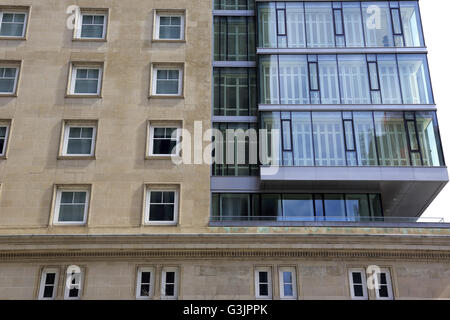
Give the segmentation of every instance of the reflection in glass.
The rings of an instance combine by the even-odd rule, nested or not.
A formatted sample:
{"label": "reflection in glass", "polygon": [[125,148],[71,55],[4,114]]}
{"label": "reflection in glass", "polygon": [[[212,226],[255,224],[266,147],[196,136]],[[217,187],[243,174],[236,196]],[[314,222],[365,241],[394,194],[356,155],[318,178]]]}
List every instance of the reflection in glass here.
{"label": "reflection in glass", "polygon": [[312,112],[313,123],[314,145],[316,165],[321,166],[343,166],[347,163],[345,162],[343,125],[340,112]]}
{"label": "reflection in glass", "polygon": [[378,55],[378,64],[380,81],[383,104],[401,104],[402,100],[400,90],[398,71],[395,55]]}
{"label": "reflection in glass", "polygon": [[316,3],[308,2],[305,3],[306,23],[306,31],[308,42],[308,47],[335,47],[334,38],[334,34],[333,15],[332,10],[331,3]]}
{"label": "reflection in glass", "polygon": [[409,152],[408,148],[407,139],[403,114],[399,112],[375,112],[374,114],[376,134],[379,153],[380,166],[409,166],[410,164]]}
{"label": "reflection in glass", "polygon": [[416,115],[417,126],[419,141],[421,148],[423,161],[423,165],[428,166],[440,166],[444,163],[440,140],[439,137],[438,127],[435,113],[429,112],[417,112]]}
{"label": "reflection in glass", "polygon": [[339,67],[339,74],[341,89],[342,104],[369,104],[371,103],[369,87],[368,72],[366,59],[365,55],[338,55]]}
{"label": "reflection in glass", "polygon": [[364,47],[363,25],[362,24],[360,3],[343,3],[343,10],[344,22],[346,45],[348,47]]}
{"label": "reflection in glass", "polygon": [[400,72],[400,78],[403,94],[403,103],[408,104],[432,104],[433,100],[429,76],[429,72],[426,57],[425,55],[410,54],[412,55],[398,55],[398,64]]}
{"label": "reflection in glass", "polygon": [[400,1],[400,8],[401,18],[403,25],[403,31],[405,42],[406,47],[417,47],[424,46],[424,42],[422,33],[422,29],[418,5],[417,1]]}
{"label": "reflection in glass", "polygon": [[388,2],[362,2],[362,7],[366,45],[368,47],[393,47],[394,45],[390,11]]}

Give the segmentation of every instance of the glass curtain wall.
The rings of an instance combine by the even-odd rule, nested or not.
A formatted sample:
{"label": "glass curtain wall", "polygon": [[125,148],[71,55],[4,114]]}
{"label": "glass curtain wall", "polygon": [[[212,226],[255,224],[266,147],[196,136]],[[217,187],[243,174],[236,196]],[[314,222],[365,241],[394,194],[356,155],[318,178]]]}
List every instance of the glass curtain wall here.
{"label": "glass curtain wall", "polygon": [[285,166],[444,166],[444,161],[435,112],[281,112],[263,112],[261,116],[261,127],[269,131],[269,138],[272,130],[280,130],[279,154],[281,158],[276,163]]}
{"label": "glass curtain wall", "polygon": [[429,71],[426,56],[421,54],[366,54],[347,54],[343,55],[261,55],[259,61],[260,83],[260,104],[406,104],[434,104],[429,75]]}
{"label": "glass curtain wall", "polygon": [[313,48],[356,47],[424,47],[424,43],[419,9],[417,1],[408,1],[336,2],[263,2],[258,4],[258,29],[259,39],[258,48]]}

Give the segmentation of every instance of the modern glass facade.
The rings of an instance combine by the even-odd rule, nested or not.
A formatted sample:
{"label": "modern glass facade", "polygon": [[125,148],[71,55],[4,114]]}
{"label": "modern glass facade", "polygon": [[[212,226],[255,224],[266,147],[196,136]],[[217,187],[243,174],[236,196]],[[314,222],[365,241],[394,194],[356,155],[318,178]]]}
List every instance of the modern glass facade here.
{"label": "modern glass facade", "polygon": [[424,43],[419,11],[417,1],[341,2],[262,2],[258,4],[258,48],[335,48],[350,47],[354,48],[375,47],[423,47]]}
{"label": "modern glass facade", "polygon": [[271,131],[275,129],[280,130],[280,157],[278,164],[284,166],[443,166],[444,163],[435,112],[340,112],[265,112],[261,114],[261,122],[262,128]]}
{"label": "modern glass facade", "polygon": [[426,56],[419,54],[344,54],[340,55],[262,55],[259,60],[260,90],[260,104],[266,104],[424,104],[434,104]]}
{"label": "modern glass facade", "polygon": [[[213,117],[224,122],[212,124],[225,138],[229,129],[267,129],[267,139],[260,139],[257,146],[252,146],[246,135],[240,142],[233,136],[216,143],[215,155],[224,160],[230,158],[236,160],[236,152],[240,146],[244,151],[244,163],[229,163],[213,164],[212,177],[259,178],[260,191],[255,191],[255,184],[213,190],[212,221],[383,221],[382,201],[389,204],[384,213],[390,215],[400,196],[391,195],[380,185],[364,189],[358,194],[361,184],[345,175],[346,170],[358,170],[370,175],[377,166],[381,170],[432,169],[445,167],[418,3],[414,1],[259,1],[222,1],[216,0],[214,15],[214,86]],[[280,173],[267,174],[268,165],[249,163],[252,148],[268,154],[271,165],[280,166]],[[311,177],[320,176],[319,181],[297,181],[292,167],[311,167]],[[295,193],[299,190],[310,192],[308,185],[319,191],[321,186],[326,193]],[[335,172],[333,177],[328,177],[321,172]],[[347,167],[337,174],[334,167]],[[233,142],[237,143],[231,150],[226,147]],[[331,188],[328,182],[338,180]],[[345,185],[345,190],[338,188],[339,184]],[[221,186],[231,185],[230,180]]]}

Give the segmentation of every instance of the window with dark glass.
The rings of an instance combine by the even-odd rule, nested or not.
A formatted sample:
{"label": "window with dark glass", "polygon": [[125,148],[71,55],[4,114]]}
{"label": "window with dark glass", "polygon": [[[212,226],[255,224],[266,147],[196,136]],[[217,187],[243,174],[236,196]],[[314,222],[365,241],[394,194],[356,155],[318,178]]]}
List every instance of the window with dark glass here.
{"label": "window with dark glass", "polygon": [[177,195],[176,191],[166,191],[148,190],[148,205],[147,222],[176,222],[176,201]]}
{"label": "window with dark glass", "polygon": [[232,16],[228,17],[216,16],[214,18],[214,61],[255,61],[256,57],[255,48],[255,29],[253,17],[236,17]]}
{"label": "window with dark glass", "polygon": [[257,104],[256,99],[256,73],[254,68],[214,68],[214,116],[249,116],[256,115],[256,108]]}
{"label": "window with dark glass", "polygon": [[213,193],[212,198],[212,221],[264,221],[297,222],[330,221],[351,222],[384,221],[380,194],[298,194],[294,193],[290,194],[266,193],[245,194],[233,193]]}
{"label": "window with dark glass", "polygon": [[259,167],[257,161],[258,144],[257,135],[257,125],[249,123],[214,123],[213,128],[221,131],[221,141],[215,136],[215,143],[213,171],[213,176],[255,176],[259,174]]}

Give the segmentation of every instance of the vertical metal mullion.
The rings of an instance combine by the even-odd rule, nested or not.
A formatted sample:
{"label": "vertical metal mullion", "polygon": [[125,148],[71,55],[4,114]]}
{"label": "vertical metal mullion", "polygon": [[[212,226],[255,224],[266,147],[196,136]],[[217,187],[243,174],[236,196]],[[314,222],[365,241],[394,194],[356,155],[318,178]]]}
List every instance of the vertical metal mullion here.
{"label": "vertical metal mullion", "polygon": [[228,61],[229,49],[228,42],[229,40],[228,17],[224,17],[225,23],[225,31],[226,35],[225,48],[226,46],[225,55],[225,61]]}
{"label": "vertical metal mullion", "polygon": [[401,76],[398,60],[398,56],[399,55],[395,54],[395,59],[398,75],[398,82],[401,93],[401,100],[403,105],[404,103],[404,99],[403,94],[404,94],[402,85]]}
{"label": "vertical metal mullion", "polygon": [[371,111],[373,124],[374,132],[374,138],[376,150],[377,158],[377,166],[380,166],[381,163],[380,158],[380,152],[377,139],[377,133],[375,119],[375,115],[373,111]]}
{"label": "vertical metal mullion", "polygon": [[340,104],[344,103],[343,102],[343,96],[341,82],[340,69],[340,65],[338,57],[340,55],[336,54],[335,56],[336,60],[337,72],[337,77],[339,89],[340,99]]}
{"label": "vertical metal mullion", "polygon": [[[280,70],[279,55],[276,55],[277,59],[277,70],[278,86],[279,94],[278,101],[280,105],[282,100],[281,97],[281,79]],[[280,115],[280,121],[281,119],[281,113]]]}
{"label": "vertical metal mullion", "polygon": [[408,126],[408,120],[406,119],[405,112],[402,112],[404,122],[404,126],[406,130],[407,138],[408,151],[409,151],[410,166],[414,166],[412,159],[412,154],[411,141],[411,137]]}
{"label": "vertical metal mullion", "polygon": [[364,21],[364,17],[362,7],[362,2],[359,2],[360,7],[360,11],[361,15],[360,14],[361,20],[362,32],[364,44],[364,47],[367,47],[366,40],[365,31],[367,26],[365,26]]}
{"label": "vertical metal mullion", "polygon": [[312,141],[313,155],[313,162],[315,168],[316,166],[316,161],[315,146],[314,131],[314,127],[312,113],[314,112],[310,111],[310,117],[311,137]]}
{"label": "vertical metal mullion", "polygon": [[345,154],[345,166],[348,166],[348,159],[347,155],[348,149],[346,136],[345,121],[343,115],[343,111],[341,111],[341,119],[343,127],[344,140]]}
{"label": "vertical metal mullion", "polygon": [[304,23],[305,37],[305,47],[307,48],[309,47],[308,36],[307,25],[306,21],[306,17],[305,2],[302,2]]}
{"label": "vertical metal mullion", "polygon": [[417,123],[417,116],[415,111],[414,113],[414,125],[416,133],[416,138],[418,147],[418,151],[420,155],[421,163],[422,166],[424,166],[424,163],[422,150],[421,143],[420,141],[418,128]]}
{"label": "vertical metal mullion", "polygon": [[354,144],[354,151],[356,154],[356,161],[358,167],[360,161],[359,161],[357,145],[356,140],[356,135],[354,122],[353,111],[352,112],[352,121],[351,119],[352,125],[353,142]]}

